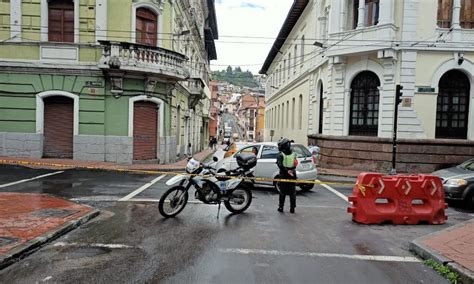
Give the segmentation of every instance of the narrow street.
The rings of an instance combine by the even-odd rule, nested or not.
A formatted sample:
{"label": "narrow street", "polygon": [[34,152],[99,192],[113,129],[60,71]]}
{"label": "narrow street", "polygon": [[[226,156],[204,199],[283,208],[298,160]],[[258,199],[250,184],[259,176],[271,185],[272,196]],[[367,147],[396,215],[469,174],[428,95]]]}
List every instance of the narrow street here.
{"label": "narrow street", "polygon": [[227,122],[229,126],[232,127],[232,133],[238,133],[239,137],[239,141],[244,141],[244,135],[241,130],[236,120],[236,118],[234,114],[226,113],[224,113],[222,114],[224,123],[222,124],[223,126],[225,122],[226,124]]}
{"label": "narrow street", "polygon": [[184,210],[177,218],[165,219],[158,214],[157,201],[168,186],[164,183],[172,176],[118,173],[106,171],[71,170],[64,171],[34,170],[8,166],[0,166],[0,191],[4,192],[52,194],[101,209],[100,215],[77,229],[46,245],[31,255],[0,271],[0,283],[59,283],[108,282],[227,283],[342,283],[442,283],[446,281],[408,252],[408,243],[416,238],[472,218],[474,213],[451,207],[447,212],[449,219],[445,225],[437,226],[424,225],[414,226],[367,226],[354,223],[346,210],[348,203],[346,197],[353,191],[350,185],[316,185],[312,192],[298,194],[296,214],[278,213],[276,209],[278,196],[273,188],[258,188],[253,191],[254,199],[248,211],[240,215],[231,215],[223,207],[217,219],[217,207],[200,204],[193,196]]}

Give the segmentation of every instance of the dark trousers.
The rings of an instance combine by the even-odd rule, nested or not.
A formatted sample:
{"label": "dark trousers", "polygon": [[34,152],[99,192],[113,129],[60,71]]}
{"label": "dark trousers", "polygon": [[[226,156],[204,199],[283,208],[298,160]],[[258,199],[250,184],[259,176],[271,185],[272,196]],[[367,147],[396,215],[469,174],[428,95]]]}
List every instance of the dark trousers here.
{"label": "dark trousers", "polygon": [[279,207],[282,208],[284,207],[285,199],[286,199],[286,195],[289,195],[290,199],[290,208],[295,208],[296,206],[296,193],[295,184],[291,183],[281,183],[280,186],[279,203]]}

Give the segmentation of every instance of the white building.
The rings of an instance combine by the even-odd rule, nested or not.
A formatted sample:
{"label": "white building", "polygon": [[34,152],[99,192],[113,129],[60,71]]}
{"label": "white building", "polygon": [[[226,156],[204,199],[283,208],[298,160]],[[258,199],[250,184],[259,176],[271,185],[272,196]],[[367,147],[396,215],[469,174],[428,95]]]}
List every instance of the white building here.
{"label": "white building", "polygon": [[474,155],[474,92],[473,87],[474,61],[474,8],[474,1],[375,0],[356,1],[342,0],[295,0],[275,42],[269,53],[260,73],[267,74],[266,95],[266,123],[265,140],[270,140],[270,130],[274,130],[274,137],[286,136],[303,143],[316,143],[322,147],[322,166],[382,170],[390,168],[391,157],[396,84],[403,86],[403,95],[398,114],[398,130],[399,144],[397,162],[399,171],[429,171],[442,166],[459,162]]}

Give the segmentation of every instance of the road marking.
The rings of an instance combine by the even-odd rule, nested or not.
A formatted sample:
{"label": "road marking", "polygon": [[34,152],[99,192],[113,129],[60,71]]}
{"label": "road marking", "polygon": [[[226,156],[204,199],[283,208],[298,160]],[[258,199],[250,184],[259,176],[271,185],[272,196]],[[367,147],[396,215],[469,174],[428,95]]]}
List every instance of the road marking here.
{"label": "road marking", "polygon": [[315,180],[321,183],[319,184],[324,187],[331,192],[345,201],[349,203],[348,198],[348,197],[341,193],[336,190],[328,185],[323,183],[319,180]]}
{"label": "road marking", "polygon": [[144,185],[139,188],[126,196],[118,200],[121,201],[126,201],[132,198],[145,190],[150,187],[167,175],[162,175],[156,178]]}
{"label": "road marking", "polygon": [[9,183],[1,185],[0,184],[0,188],[2,188],[18,184],[34,180],[39,179],[50,176],[62,173],[65,171],[58,171],[56,172],[50,173],[42,175],[28,179],[25,179],[14,182]]}
{"label": "road marking", "polygon": [[81,247],[90,247],[101,248],[120,249],[133,249],[138,248],[140,247],[126,245],[122,244],[113,244],[93,243],[89,243],[91,244],[85,243],[76,243],[72,242],[72,243],[61,242],[53,243],[53,247],[66,247],[70,246]]}
{"label": "road marking", "polygon": [[292,256],[315,257],[342,258],[348,259],[359,260],[375,261],[388,262],[421,262],[420,260],[414,257],[389,256],[377,255],[354,255],[346,254],[324,253],[307,252],[287,251],[272,250],[252,249],[239,249],[225,248],[221,248],[217,250],[222,253],[228,253],[250,255],[260,255],[283,256]]}

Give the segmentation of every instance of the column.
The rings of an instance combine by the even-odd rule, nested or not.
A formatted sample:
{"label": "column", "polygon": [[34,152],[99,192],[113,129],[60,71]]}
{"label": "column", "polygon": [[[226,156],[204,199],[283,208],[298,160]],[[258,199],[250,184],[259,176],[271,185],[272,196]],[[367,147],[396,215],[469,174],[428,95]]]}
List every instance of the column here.
{"label": "column", "polygon": [[359,0],[358,3],[358,16],[357,29],[362,28],[366,25],[364,25],[365,11],[365,0]]}
{"label": "column", "polygon": [[379,6],[379,25],[386,24],[394,24],[394,0],[381,0]]}
{"label": "column", "polygon": [[459,29],[461,28],[460,23],[460,16],[461,4],[461,0],[454,0],[453,3],[453,8],[452,21],[452,25],[451,25],[453,29]]}

